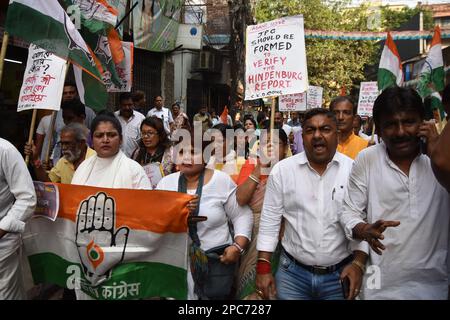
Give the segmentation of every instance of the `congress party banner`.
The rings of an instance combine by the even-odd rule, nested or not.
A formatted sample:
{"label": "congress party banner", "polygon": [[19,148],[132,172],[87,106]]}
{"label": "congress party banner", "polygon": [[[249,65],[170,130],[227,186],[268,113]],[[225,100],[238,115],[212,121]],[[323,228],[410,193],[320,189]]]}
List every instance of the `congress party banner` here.
{"label": "congress party banner", "polygon": [[251,25],[247,27],[246,46],[246,76],[245,99],[252,100],[260,98],[277,96],[305,92],[308,87],[307,65],[306,60],[303,15],[296,15],[298,16],[287,17],[256,25]]}
{"label": "congress party banner", "polygon": [[188,210],[185,206],[192,197],[186,194],[174,192],[99,188],[60,184],[56,184],[59,192],[59,212],[55,221],[38,217],[30,220],[24,235],[24,246],[35,283],[51,283],[71,289],[80,289],[94,299],[107,300],[140,299],[151,297],[169,297],[180,299],[187,299],[187,260],[188,237],[187,226]]}
{"label": "congress party banner", "polygon": [[138,48],[156,52],[163,52],[173,50],[175,47],[178,31],[182,5],[184,1],[178,0],[136,0],[138,3],[132,14],[133,18],[133,27],[134,45]]}

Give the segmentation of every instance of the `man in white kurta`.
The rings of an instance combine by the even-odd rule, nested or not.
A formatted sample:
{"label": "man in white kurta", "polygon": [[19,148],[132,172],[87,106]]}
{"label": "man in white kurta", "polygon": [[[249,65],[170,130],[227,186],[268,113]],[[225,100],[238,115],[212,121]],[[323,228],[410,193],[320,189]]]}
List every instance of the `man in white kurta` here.
{"label": "man in white kurta", "polygon": [[25,294],[22,282],[21,266],[20,265],[21,234],[24,230],[26,221],[33,214],[36,203],[36,197],[33,183],[26,166],[20,154],[12,144],[5,140],[0,138],[0,300],[13,299],[25,299]]}
{"label": "man in white kurta", "polygon": [[[447,259],[449,240],[450,197],[446,190],[438,183],[433,173],[428,155],[419,152],[419,136],[427,136],[430,148],[434,139],[432,133],[438,134],[434,126],[423,122],[424,109],[421,99],[412,89],[400,88],[391,88],[385,90],[376,100],[374,106],[374,119],[380,131],[383,142],[362,151],[355,160],[349,181],[348,192],[345,198],[343,211],[340,220],[348,239],[363,238],[371,244],[367,272],[360,296],[364,299],[447,299],[448,294]],[[375,228],[375,224],[401,222],[394,228]],[[384,249],[381,256],[375,252]],[[375,233],[369,230],[378,229]]]}
{"label": "man in white kurta", "polygon": [[428,156],[420,155],[413,161],[408,178],[389,158],[385,144],[382,143],[362,151],[355,161],[348,186],[348,195],[345,199],[341,220],[348,236],[351,240],[353,227],[365,220],[370,223],[380,220],[398,220],[402,223],[396,228],[387,229],[384,234],[383,245],[387,248],[381,256],[370,250],[368,265],[368,272],[362,288],[362,298],[367,299],[447,299],[447,267],[446,263],[448,243],[450,204],[449,194],[437,181],[433,174]]}

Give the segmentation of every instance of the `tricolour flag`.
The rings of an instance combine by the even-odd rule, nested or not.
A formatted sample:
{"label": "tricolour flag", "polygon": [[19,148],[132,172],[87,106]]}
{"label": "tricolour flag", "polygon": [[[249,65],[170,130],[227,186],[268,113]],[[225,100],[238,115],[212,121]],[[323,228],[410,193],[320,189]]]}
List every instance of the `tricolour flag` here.
{"label": "tricolour flag", "polygon": [[395,85],[400,86],[403,81],[403,74],[402,70],[401,59],[396,46],[390,33],[388,31],[387,37],[383,51],[380,60],[378,74],[378,88],[380,91]]}
{"label": "tricolour flag", "polygon": [[62,58],[67,59],[76,64],[99,79],[103,70],[100,63],[91,49],[86,43],[62,7],[57,0],[10,0],[7,14],[6,25],[6,31],[12,35],[19,37],[28,42],[33,43],[46,50],[49,51]]}
{"label": "tricolour flag", "polygon": [[102,65],[104,72],[109,72],[109,78],[115,85],[120,85],[120,80],[116,69],[116,65],[122,62],[124,58],[124,54],[120,37],[115,28],[117,21],[118,10],[112,6],[105,0],[64,0],[64,7],[68,13],[77,13],[80,17],[80,32],[86,42],[92,49],[94,53]]}
{"label": "tricolour flag", "polygon": [[76,84],[80,99],[82,103],[91,108],[97,112],[101,111],[106,109],[106,105],[108,100],[108,96],[107,89],[104,83],[99,81],[91,76],[91,75],[85,72],[80,68],[75,65],[73,67]]}
{"label": "tricolour flag", "polygon": [[151,297],[170,297],[178,299],[186,299],[187,293],[188,210],[186,206],[192,197],[186,194],[166,191],[157,191],[114,189],[58,184],[59,194],[59,211],[57,219],[53,221],[40,217],[33,219],[27,223],[27,229],[24,235],[24,247],[28,258],[35,283],[52,283],[64,287],[79,289],[96,299],[108,300],[121,299],[141,299]]}
{"label": "tricolour flag", "polygon": [[422,68],[417,87],[417,90],[423,99],[424,98],[430,95],[434,92],[438,92],[443,90],[445,85],[445,76],[443,58],[442,52],[441,35],[440,27],[436,25],[429,52],[427,57]]}

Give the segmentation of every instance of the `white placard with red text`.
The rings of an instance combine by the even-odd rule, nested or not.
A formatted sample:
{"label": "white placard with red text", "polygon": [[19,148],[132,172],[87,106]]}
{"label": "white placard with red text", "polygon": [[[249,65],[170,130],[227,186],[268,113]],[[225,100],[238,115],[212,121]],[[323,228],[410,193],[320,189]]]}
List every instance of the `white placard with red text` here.
{"label": "white placard with red text", "polygon": [[26,110],[35,109],[59,110],[61,101],[67,65],[65,60],[33,44],[30,44],[28,58],[17,107],[18,112]]}
{"label": "white placard with red text", "polygon": [[367,116],[371,117],[374,103],[379,94],[377,82],[373,81],[374,82],[361,82],[360,87],[359,99],[358,104],[358,115],[363,116]]}

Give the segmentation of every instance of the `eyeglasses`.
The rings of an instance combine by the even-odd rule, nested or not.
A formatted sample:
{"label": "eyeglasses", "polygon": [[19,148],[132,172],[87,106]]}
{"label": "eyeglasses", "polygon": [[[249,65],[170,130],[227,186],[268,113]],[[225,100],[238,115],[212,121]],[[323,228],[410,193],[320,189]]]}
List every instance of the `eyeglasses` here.
{"label": "eyeglasses", "polygon": [[141,137],[143,138],[150,137],[158,135],[158,133],[156,132],[149,131],[147,132],[141,132]]}

